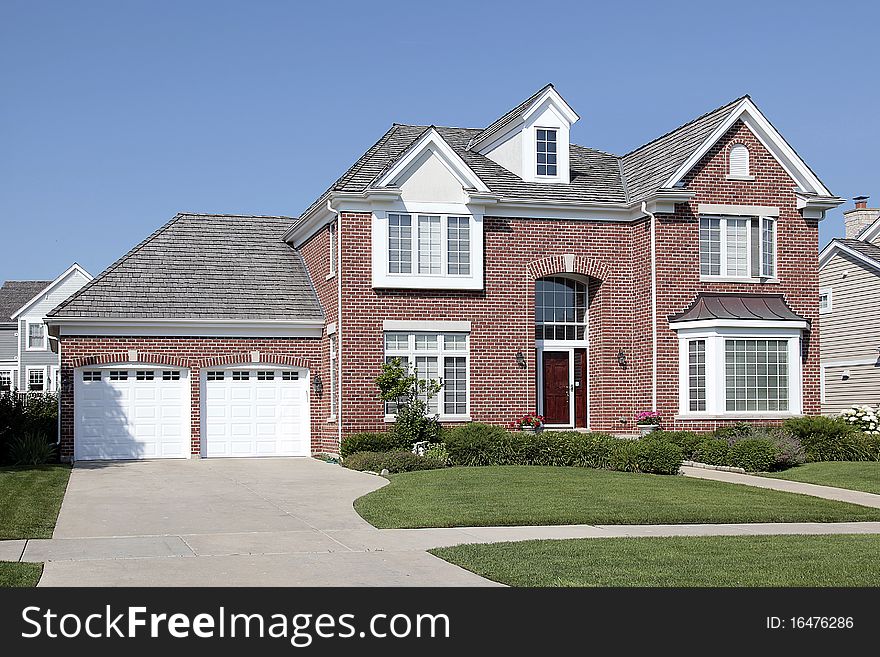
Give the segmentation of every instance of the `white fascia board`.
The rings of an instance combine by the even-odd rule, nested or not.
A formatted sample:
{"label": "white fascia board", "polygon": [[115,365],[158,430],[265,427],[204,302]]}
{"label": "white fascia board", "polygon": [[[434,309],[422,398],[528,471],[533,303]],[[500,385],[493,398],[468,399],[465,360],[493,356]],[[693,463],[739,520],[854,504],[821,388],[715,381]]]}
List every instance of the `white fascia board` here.
{"label": "white fascia board", "polygon": [[438,158],[465,188],[472,188],[482,192],[490,192],[489,188],[479,177],[454,151],[433,127],[427,130],[389,169],[376,180],[373,186],[378,188],[390,186],[407,171],[425,152],[429,151]]}
{"label": "white fascia board", "polygon": [[580,117],[555,89],[551,86],[542,94],[523,112],[522,117],[523,121],[526,121],[548,101],[555,111],[570,125],[576,122]]}
{"label": "white fascia board", "polygon": [[56,328],[60,336],[86,335],[109,336],[180,336],[203,337],[290,337],[321,338],[324,327],[324,322],[289,320],[222,320],[200,319],[147,319],[113,320],[102,318],[51,318],[47,321],[52,329]]}
{"label": "white fascia board", "polygon": [[68,277],[74,273],[79,273],[85,278],[86,282],[92,281],[93,277],[77,263],[73,264],[36,295],[33,297],[11,316],[12,321],[16,319],[21,315],[27,312],[28,309],[52,291],[56,287],[65,281]]}
{"label": "white fascia board", "polygon": [[796,206],[804,218],[821,220],[825,218],[825,211],[833,209],[844,203],[842,198],[831,196],[822,196],[804,195],[795,191],[796,201]]}
{"label": "white fascia board", "polygon": [[706,320],[695,320],[674,322],[670,321],[669,326],[672,330],[677,331],[692,329],[729,329],[737,331],[741,329],[783,329],[798,330],[809,329],[810,323],[804,320],[735,320],[727,319],[710,319]]}
{"label": "white fascia board", "polygon": [[698,206],[698,212],[702,215],[719,215],[742,216],[778,217],[780,213],[779,208],[774,206],[736,205],[714,204],[700,203]]}
{"label": "white fascia board", "polygon": [[821,368],[834,367],[843,367],[867,365],[875,365],[878,361],[877,356],[872,358],[854,359],[848,359],[828,360],[820,361]]}
{"label": "white fascia board", "polygon": [[383,320],[383,331],[407,331],[430,332],[471,332],[471,321],[456,321],[434,320],[419,321],[415,320]]}
{"label": "white fascia board", "polygon": [[871,242],[876,238],[880,237],[880,216],[868,228],[863,231],[859,237],[860,241]]}
{"label": "white fascia board", "polygon": [[830,260],[836,251],[843,252],[876,269],[880,270],[880,262],[869,257],[845,245],[838,242],[830,242],[819,255],[819,269],[821,270]]}
{"label": "white fascia board", "polygon": [[745,98],[731,110],[729,115],[707,139],[666,182],[662,187],[671,187],[682,180],[686,175],[734,124],[740,118],[756,137],[800,186],[802,191],[826,197],[834,197],[831,193],[821,182],[749,98]]}
{"label": "white fascia board", "polygon": [[487,216],[493,216],[513,218],[558,219],[572,219],[626,222],[634,221],[644,216],[638,210],[637,206],[625,204],[613,204],[605,203],[550,201],[520,198],[503,198],[484,211]]}

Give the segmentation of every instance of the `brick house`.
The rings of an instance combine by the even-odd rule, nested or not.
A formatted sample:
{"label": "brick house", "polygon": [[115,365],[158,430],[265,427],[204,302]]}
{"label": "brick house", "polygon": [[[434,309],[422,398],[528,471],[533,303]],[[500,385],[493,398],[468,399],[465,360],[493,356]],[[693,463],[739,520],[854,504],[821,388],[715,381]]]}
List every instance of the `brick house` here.
{"label": "brick house", "polygon": [[179,215],[49,315],[50,330],[60,338],[62,358],[62,453],[70,458],[296,455],[337,450],[341,436],[360,430],[383,430],[395,418],[378,398],[374,380],[384,360],[399,357],[443,386],[432,407],[445,424],[473,420],[507,425],[525,412],[539,411],[550,425],[632,434],[638,411],[657,409],[666,427],[699,429],[737,420],[774,421],[819,410],[817,223],[842,200],[832,195],[747,96],[724,105],[621,157],[570,143],[570,127],[580,118],[550,84],[483,129],[396,124],[298,218]]}

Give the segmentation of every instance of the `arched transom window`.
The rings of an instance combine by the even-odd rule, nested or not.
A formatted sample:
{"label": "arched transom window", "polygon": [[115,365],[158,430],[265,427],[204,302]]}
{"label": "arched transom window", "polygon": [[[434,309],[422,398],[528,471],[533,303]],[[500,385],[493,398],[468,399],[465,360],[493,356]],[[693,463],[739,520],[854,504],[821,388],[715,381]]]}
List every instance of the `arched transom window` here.
{"label": "arched transom window", "polygon": [[582,281],[564,277],[549,277],[536,280],[536,306],[535,310],[536,330],[536,340],[581,340],[585,338],[587,323],[587,285]]}

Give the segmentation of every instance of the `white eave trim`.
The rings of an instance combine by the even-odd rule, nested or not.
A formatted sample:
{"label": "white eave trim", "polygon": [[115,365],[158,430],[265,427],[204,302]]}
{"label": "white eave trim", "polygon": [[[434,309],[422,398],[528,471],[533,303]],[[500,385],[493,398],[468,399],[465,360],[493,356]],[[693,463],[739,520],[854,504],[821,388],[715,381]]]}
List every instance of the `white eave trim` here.
{"label": "white eave trim", "polygon": [[669,327],[675,331],[686,329],[719,328],[745,329],[758,328],[785,329],[809,329],[810,325],[806,320],[742,320],[720,319],[706,319],[708,320],[669,321]]}
{"label": "white eave trim", "polygon": [[671,188],[673,189],[662,188],[644,200],[643,202],[648,213],[654,214],[659,213],[674,213],[676,204],[689,202],[695,195],[696,192],[682,188]]}
{"label": "white eave trim", "polygon": [[820,196],[832,198],[832,194],[821,182],[749,98],[744,98],[732,109],[729,115],[707,139],[666,182],[662,187],[672,187],[683,179],[687,174],[734,124],[740,118],[755,136],[767,149],[804,191]]}
{"label": "white eave trim", "polygon": [[168,336],[215,337],[321,337],[325,325],[323,321],[307,320],[292,320],[204,319],[200,318],[182,319],[120,319],[98,318],[47,318],[52,333],[63,336],[82,335],[115,336]]}
{"label": "white eave trim", "polygon": [[827,210],[834,209],[845,202],[842,198],[831,196],[820,196],[806,195],[795,191],[797,209],[800,210],[804,218],[822,220]]}
{"label": "white eave trim", "polygon": [[70,267],[57,277],[41,291],[27,302],[11,316],[11,320],[16,320],[19,316],[23,314],[32,306],[48,294],[71,274],[75,272],[79,273],[84,276],[87,282],[91,281],[93,277],[77,263],[73,263]]}
{"label": "white eave trim", "polygon": [[880,216],[869,227],[864,230],[858,238],[863,241],[871,242],[880,235]]}
{"label": "white eave trim", "polygon": [[466,189],[474,189],[479,192],[490,193],[489,188],[479,177],[449,145],[432,126],[394,163],[373,184],[373,188],[382,188],[394,184],[401,176],[405,174],[413,163],[425,153],[429,151],[440,160],[462,185]]}
{"label": "white eave trim", "polygon": [[874,268],[880,270],[880,262],[869,257],[857,251],[846,245],[839,242],[831,241],[822,251],[819,255],[818,265],[820,270],[828,263],[836,251],[841,251]]}

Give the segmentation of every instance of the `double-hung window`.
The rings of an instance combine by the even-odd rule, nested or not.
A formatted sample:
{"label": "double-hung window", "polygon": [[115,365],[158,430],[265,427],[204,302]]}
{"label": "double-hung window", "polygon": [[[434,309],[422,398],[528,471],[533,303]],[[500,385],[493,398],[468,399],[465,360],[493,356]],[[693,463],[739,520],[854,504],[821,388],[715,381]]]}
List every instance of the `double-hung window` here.
{"label": "double-hung window", "polygon": [[27,350],[41,350],[46,348],[46,342],[45,325],[41,322],[36,322],[32,323],[28,322],[27,327]]}
{"label": "double-hung window", "polygon": [[12,387],[12,370],[0,370],[0,392],[7,392],[11,391]]}
{"label": "double-hung window", "polygon": [[32,369],[28,371],[28,391],[45,391],[46,387],[45,376],[45,371],[42,369]]}
{"label": "double-hung window", "polygon": [[471,248],[471,228],[472,218],[468,216],[428,214],[388,213],[388,259],[387,266],[389,274],[413,274],[421,276],[470,276],[472,263]]}
{"label": "double-hung window", "polygon": [[701,277],[735,278],[740,279],[773,278],[776,274],[776,223],[773,217],[742,217],[725,216],[721,217],[700,217],[699,238],[700,271]]}
{"label": "double-hung window", "polygon": [[[397,359],[412,370],[421,381],[435,380],[441,385],[437,395],[426,399],[428,414],[438,414],[442,417],[463,418],[469,415],[469,368],[468,337],[467,333],[403,332],[385,332],[385,361],[391,362]],[[385,411],[388,417],[396,413],[395,403],[387,403]]]}

